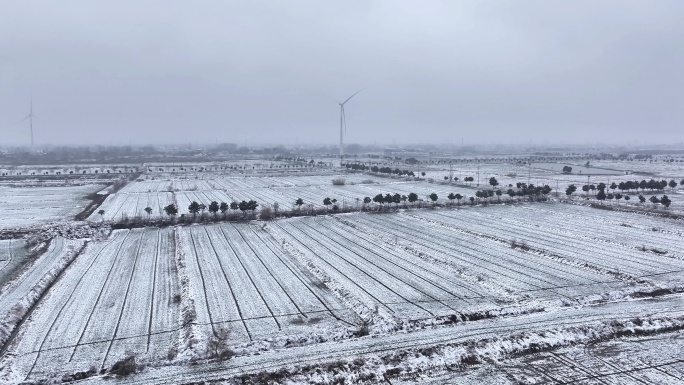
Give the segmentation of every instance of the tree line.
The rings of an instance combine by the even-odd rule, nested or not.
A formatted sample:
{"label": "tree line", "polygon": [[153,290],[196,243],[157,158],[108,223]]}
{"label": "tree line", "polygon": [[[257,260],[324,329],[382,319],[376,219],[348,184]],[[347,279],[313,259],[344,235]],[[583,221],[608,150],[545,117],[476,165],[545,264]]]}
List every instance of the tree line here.
{"label": "tree line", "polygon": [[414,177],[415,175],[413,171],[407,170],[402,170],[398,168],[393,169],[389,167],[368,166],[363,164],[353,163],[347,163],[343,165],[348,169],[356,171],[370,171],[375,173],[388,174],[394,174],[400,176],[405,176]]}
{"label": "tree line", "polygon": [[[662,191],[668,186],[673,189],[677,186],[677,182],[673,180],[669,182],[664,180],[658,181],[652,179],[649,181],[642,180],[641,182],[631,181],[621,182],[617,184],[613,182],[610,186],[605,183],[591,184],[584,184],[581,190],[585,192],[585,196],[589,196],[589,191],[601,204],[606,200],[612,202],[613,200],[619,205],[620,200],[630,201],[630,195],[623,194],[625,190],[629,191],[633,189],[637,192],[641,189],[642,193],[637,196],[641,205],[647,201],[643,194],[646,189]],[[647,200],[655,205],[660,204],[667,209],[672,203],[671,199],[666,194],[659,198],[654,195]],[[565,192],[567,197],[572,197],[577,190],[577,186],[572,184],[567,187]],[[684,179],[679,184],[684,186]],[[605,192],[609,187],[612,192]],[[622,193],[615,192],[616,189],[620,190]],[[598,191],[595,195],[594,196],[594,191]]]}

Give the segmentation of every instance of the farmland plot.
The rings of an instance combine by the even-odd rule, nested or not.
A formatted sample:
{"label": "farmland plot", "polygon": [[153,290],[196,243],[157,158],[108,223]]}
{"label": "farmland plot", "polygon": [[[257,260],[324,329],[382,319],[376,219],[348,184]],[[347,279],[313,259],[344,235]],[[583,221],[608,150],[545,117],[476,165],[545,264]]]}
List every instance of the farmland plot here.
{"label": "farmland plot", "polygon": [[88,203],[85,196],[101,189],[102,185],[85,185],[83,186],[57,187],[36,187],[18,188],[0,187],[0,229],[26,227],[52,221],[57,221],[67,219],[82,210]]}
{"label": "farmland plot", "polygon": [[420,221],[405,215],[359,215],[352,220],[354,224],[368,234],[385,234],[387,242],[393,242],[409,249],[418,251],[434,260],[438,260],[459,271],[463,271],[492,286],[513,294],[526,294],[537,299],[569,299],[577,296],[609,291],[624,284],[612,277],[599,274],[593,271],[562,263],[555,260],[513,249],[507,245],[472,233],[464,232],[433,222]]}
{"label": "farmland plot", "polygon": [[106,212],[101,216],[96,212],[92,213],[89,219],[94,221],[107,220],[120,220],[123,218],[132,218],[136,216],[140,216],[147,217],[147,213],[143,210],[147,207],[153,208],[151,215],[158,216],[164,216],[163,208],[168,205],[174,202],[173,193],[169,192],[133,193],[127,193],[117,192],[108,196],[100,207]]}
{"label": "farmland plot", "polygon": [[25,248],[25,241],[18,239],[11,239],[7,240],[0,240],[0,288],[17,273],[24,264],[30,260],[30,257]]}
{"label": "farmland plot", "polygon": [[205,337],[218,336],[225,332],[229,333],[231,343],[247,343],[275,337],[323,332],[353,325],[357,320],[329,291],[322,288],[323,284],[294,262],[269,235],[248,225],[225,224],[209,226],[194,226],[178,229],[180,251],[184,254],[187,271],[190,278],[190,290],[197,312],[197,322]]}
{"label": "farmland plot", "polygon": [[10,348],[14,356],[12,370],[20,378],[41,377],[56,372],[72,372],[86,370],[90,367],[107,367],[130,351],[140,356],[153,359],[166,356],[178,339],[178,306],[174,299],[178,292],[173,257],[173,235],[171,230],[116,231],[109,240],[90,244],[82,255],[77,258],[53,287],[22,328],[19,337]]}
{"label": "farmland plot", "polygon": [[[592,266],[596,272],[615,275],[620,274],[638,279],[646,279],[654,275],[666,275],[681,272],[684,268],[684,258],[671,258],[648,251],[641,251],[634,243],[651,235],[643,230],[634,232],[632,228],[616,225],[586,225],[590,223],[605,223],[618,218],[627,219],[632,214],[624,215],[620,213],[604,212],[589,208],[567,205],[554,205],[552,209],[545,209],[546,205],[532,205],[528,206],[506,206],[493,209],[444,210],[425,212],[418,212],[409,216],[442,222],[455,231],[468,232],[494,238],[504,242],[518,240],[537,250],[542,250],[569,263]],[[659,233],[659,237],[663,242],[655,241],[662,250],[675,255],[682,255],[682,235]],[[630,237],[625,237],[625,233],[632,233]],[[595,219],[591,215],[598,215]]]}
{"label": "farmland plot", "polygon": [[684,377],[684,346],[681,342],[684,337],[684,333],[680,332],[645,338],[629,338],[589,345],[564,348],[556,351],[518,358],[506,363],[505,368],[513,383],[535,383],[534,380],[549,380],[559,383],[587,383],[608,384],[681,384]]}
{"label": "farmland plot", "polygon": [[[262,206],[277,204],[283,209],[292,209],[297,198],[302,198],[305,204],[311,204],[318,208],[323,207],[323,200],[327,198],[336,199],[339,207],[360,207],[364,197],[373,197],[378,194],[396,194],[407,195],[412,192],[417,193],[420,200],[428,200],[427,196],[435,191],[438,195],[441,203],[447,202],[447,195],[452,192],[471,196],[473,192],[469,189],[462,187],[361,175],[352,174],[341,176],[347,181],[345,185],[332,185],[332,176],[321,175],[311,176],[220,178],[192,180],[148,180],[132,182],[118,192],[109,196],[101,206],[105,212],[103,220],[117,220],[139,216],[146,217],[145,207],[152,207],[152,217],[164,216],[163,207],[172,203],[176,204],[180,214],[189,214],[188,205],[195,200],[208,206],[212,201],[229,203],[234,201],[255,200]],[[92,213],[89,219],[95,221],[103,219],[96,213]]]}
{"label": "farmland plot", "polygon": [[492,303],[494,296],[479,286],[463,279],[453,272],[446,272],[439,266],[425,262],[403,250],[386,245],[366,237],[365,229],[345,228],[343,232],[338,229],[339,225],[334,219],[303,219],[282,221],[272,226],[270,231],[278,238],[290,243],[303,255],[352,293],[370,308],[378,306],[386,312],[402,319],[417,319],[454,314]]}
{"label": "farmland plot", "polygon": [[[60,237],[53,239],[45,252],[34,260],[30,262],[29,266],[25,267],[20,275],[8,282],[3,282],[0,286],[0,316],[3,317],[9,313],[12,308],[23,300],[30,291],[34,289],[39,282],[59,263],[62,256],[69,252],[74,252],[83,244],[83,240],[67,240]],[[21,240],[11,240],[15,245],[11,251],[10,257],[17,258],[24,257],[20,253],[26,254]],[[3,244],[7,244],[11,241],[2,241]]]}

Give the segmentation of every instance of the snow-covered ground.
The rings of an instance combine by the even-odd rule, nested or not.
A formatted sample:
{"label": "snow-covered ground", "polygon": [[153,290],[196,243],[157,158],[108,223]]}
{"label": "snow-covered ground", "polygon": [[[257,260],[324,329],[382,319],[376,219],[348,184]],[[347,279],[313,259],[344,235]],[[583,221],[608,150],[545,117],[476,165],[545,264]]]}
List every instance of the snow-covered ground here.
{"label": "snow-covered ground", "polygon": [[[34,227],[26,239],[0,240],[0,284],[0,311],[3,315],[2,336],[11,342],[0,348],[0,383],[67,379],[89,370],[89,383],[258,383],[275,378],[278,383],[412,383],[541,383],[562,380],[572,383],[678,383],[684,352],[678,348],[659,355],[657,350],[679,341],[684,324],[684,226],[681,220],[627,211],[600,210],[576,203],[583,201],[457,206],[231,223],[111,231],[96,213],[83,223],[67,220],[89,203],[82,197],[102,189],[101,185],[60,187],[0,187],[6,218],[0,220],[0,228]],[[353,205],[368,195],[416,192],[422,200],[435,191],[443,204],[449,192],[473,196],[476,186],[445,184],[443,165],[429,165],[424,181],[335,172],[238,175],[234,170],[175,174],[169,170],[146,174],[108,197],[102,206],[107,220],[144,215],[148,205],[158,217],[164,205],[175,202],[183,214],[192,200],[204,203],[254,199],[263,206],[278,202],[282,209],[291,209],[297,197],[320,208],[325,197],[337,199],[338,204]],[[555,170],[504,164],[480,165],[481,184],[493,175],[504,185],[525,180],[524,171],[535,184],[583,183],[584,176],[558,174]],[[95,374],[133,355],[143,372],[120,380]],[[679,163],[654,167],[653,178],[677,178]],[[228,361],[208,360],[220,348],[234,356]],[[670,191],[674,213],[683,202],[680,190]],[[478,165],[464,164],[454,175],[472,175]],[[643,178],[619,173],[597,177],[631,180]],[[624,164],[597,164],[593,166],[621,170]],[[347,180],[343,187],[331,184],[335,176]],[[634,334],[654,334],[653,341]],[[631,355],[645,362],[629,363]]]}
{"label": "snow-covered ground", "polygon": [[31,257],[25,248],[25,241],[20,239],[9,239],[5,240],[0,240],[0,287],[17,274],[23,265],[31,259]]}
{"label": "snow-covered ground", "polygon": [[[679,295],[666,298],[610,303],[600,307],[573,307],[516,317],[500,318],[488,321],[464,322],[451,327],[420,330],[414,332],[352,339],[344,343],[322,343],[315,346],[297,347],[263,353],[255,356],[236,357],[230,361],[194,366],[176,366],[146,369],[142,373],[115,382],[140,385],[164,384],[170,381],[181,384],[191,383],[240,384],[242,379],[280,379],[275,382],[302,384],[307,383],[336,384],[344,377],[346,383],[385,383],[384,376],[392,370],[405,378],[421,383],[421,377],[433,374],[447,380],[435,383],[457,383],[461,377],[473,379],[472,384],[491,383],[475,374],[470,378],[471,368],[487,379],[503,380],[502,384],[510,384],[506,366],[509,354],[582,344],[601,342],[627,330],[661,332],[674,325],[680,327],[684,321],[684,297]],[[664,354],[657,352],[657,342],[652,351],[647,345],[638,357],[644,357],[644,362],[634,361],[633,366],[648,366],[649,361],[668,363],[674,374],[679,376],[684,352],[678,346]],[[541,372],[525,378],[532,383],[552,383]],[[112,383],[112,378],[96,377],[84,382],[89,384]],[[472,357],[482,362],[489,367],[465,365],[463,359]],[[664,334],[662,346],[675,340],[678,344],[681,332],[670,338]],[[582,371],[568,362],[567,367],[579,375]],[[521,365],[520,361],[513,356],[511,366]],[[628,350],[621,358],[629,360]],[[609,383],[643,383],[638,381]],[[613,343],[620,344],[624,339],[618,339]],[[612,371],[603,374],[616,374]]]}
{"label": "snow-covered ground", "polygon": [[102,185],[83,185],[81,186],[46,187],[0,187],[0,229],[21,228],[42,224],[48,222],[65,220],[70,218],[81,211],[89,202],[85,197],[90,194],[102,189]]}
{"label": "snow-covered ground", "polygon": [[[268,356],[274,352],[303,351],[310,361],[318,350],[322,361],[341,354],[322,351],[329,343],[352,356],[367,341],[377,341],[363,348],[396,345],[405,350],[413,335],[420,344],[442,346],[461,330],[463,339],[505,335],[522,330],[543,330],[570,338],[562,328],[572,308],[583,323],[604,332],[608,326],[599,323],[630,314],[635,317],[683,316],[679,294],[665,294],[684,290],[684,232],[681,221],[560,203],[542,203],[408,210],[392,213],[358,213],[312,218],[303,217],[269,222],[183,226],[160,229],[117,230],[105,241],[92,240],[51,289],[22,326],[3,360],[7,381],[36,380],[57,375],[110,368],[117,361],[132,354],[144,365],[185,365],[188,360],[202,359],[218,339],[237,356],[230,362],[241,362],[254,353]],[[634,299],[663,294],[669,308]],[[354,338],[363,321],[367,322],[371,340]],[[403,370],[430,363],[402,360]],[[500,329],[491,322],[512,322]],[[447,354],[452,358],[463,354],[459,349]],[[280,366],[273,361],[259,370]]]}
{"label": "snow-covered ground", "polygon": [[[283,211],[295,208],[295,202],[299,197],[304,201],[304,205],[312,205],[316,208],[324,208],[323,201],[326,197],[337,200],[336,204],[342,207],[361,207],[364,198],[386,193],[406,195],[414,191],[421,200],[429,200],[428,196],[433,192],[437,194],[441,203],[448,202],[447,196],[451,193],[459,193],[472,196],[474,192],[467,188],[430,183],[423,181],[414,181],[403,178],[386,178],[360,174],[311,176],[255,177],[220,177],[207,174],[205,179],[183,179],[173,178],[167,179],[141,180],[130,183],[120,191],[109,196],[102,205],[105,220],[117,220],[139,216],[147,218],[146,207],[152,208],[151,216],[155,217],[164,216],[163,207],[172,203],[176,204],[180,214],[188,214],[188,206],[194,200],[207,206],[213,201],[230,203],[234,201],[255,200],[262,206],[278,204]],[[333,178],[345,179],[345,185],[332,185]],[[94,212],[89,219],[97,222],[103,218]]]}

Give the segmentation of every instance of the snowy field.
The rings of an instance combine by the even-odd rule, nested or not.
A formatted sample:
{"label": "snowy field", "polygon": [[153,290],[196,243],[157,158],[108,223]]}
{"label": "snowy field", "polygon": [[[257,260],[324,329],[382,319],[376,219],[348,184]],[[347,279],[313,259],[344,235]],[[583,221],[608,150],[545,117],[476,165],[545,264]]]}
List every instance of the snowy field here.
{"label": "snowy field", "polygon": [[[364,198],[386,193],[406,195],[414,191],[421,200],[428,200],[428,195],[434,192],[438,194],[440,202],[445,203],[449,193],[460,193],[464,195],[473,195],[469,189],[461,187],[371,176],[358,174],[344,175],[268,177],[209,177],[205,179],[195,179],[143,180],[130,183],[120,191],[107,197],[101,208],[105,211],[104,220],[116,220],[138,216],[148,217],[144,209],[148,207],[152,208],[152,217],[164,216],[163,207],[172,203],[176,204],[180,214],[188,214],[188,206],[193,200],[208,206],[212,201],[229,203],[234,201],[255,200],[262,206],[278,204],[282,211],[295,208],[294,202],[299,198],[303,199],[305,205],[311,204],[316,208],[324,207],[323,200],[327,197],[335,199],[340,207],[361,207]],[[345,178],[345,185],[332,185],[333,178]],[[92,213],[90,220],[97,221],[103,219],[96,213]]]}
{"label": "snowy field", "polygon": [[27,227],[53,221],[59,221],[69,219],[81,211],[89,202],[85,197],[90,194],[102,189],[103,185],[85,185],[83,186],[49,187],[0,187],[0,229],[20,228]]}
{"label": "snowy field", "polygon": [[[0,239],[0,383],[29,383],[92,376],[83,383],[157,384],[214,381],[218,384],[269,383],[262,377],[277,374],[275,383],[361,383],[459,383],[536,384],[540,383],[655,384],[682,383],[684,351],[679,348],[684,320],[684,221],[644,212],[633,191],[629,203],[603,202],[616,210],[589,208],[580,187],[588,178],[579,174],[581,163],[570,163],[577,173],[561,174],[562,164],[459,164],[453,176],[480,176],[480,184],[444,183],[449,171],[443,164],[406,168],[427,174],[420,180],[307,169],[280,173],[257,161],[215,165],[218,170],[173,170],[181,165],[147,164],[153,168],[111,195],[84,221],[72,220],[89,202],[85,197],[105,187],[94,182],[82,186],[0,187],[0,229],[34,228],[21,239]],[[580,188],[573,200],[507,204],[462,205],[252,221],[111,230],[111,221],[147,215],[143,209],[152,207],[152,218],[163,216],[163,207],[173,202],[187,216],[189,204],[255,200],[263,207],[278,203],[281,210],[292,210],[296,199],[320,209],[327,196],[343,207],[360,206],[365,196],[415,193],[424,201],[434,192],[444,204],[450,192],[472,197],[494,175],[504,191],[519,182],[549,185],[562,191],[572,182]],[[682,163],[595,161],[591,166],[617,171],[591,177],[591,183],[649,179],[683,179]],[[115,381],[101,375],[126,358],[133,356],[143,372]],[[669,213],[684,214],[684,190],[680,187],[644,196],[668,194],[673,201]],[[211,360],[217,350],[231,353],[228,361]],[[60,220],[59,228],[37,225]],[[332,185],[333,178],[345,178],[345,185]]]}
{"label": "snowy field", "polygon": [[25,242],[19,239],[9,239],[7,240],[0,240],[0,287],[3,285],[20,270],[21,266],[30,259],[26,249],[24,248]]}
{"label": "snowy field", "polygon": [[[120,231],[113,234],[107,241],[90,244],[82,255],[75,260],[33,313],[22,331],[14,349],[17,355],[12,370],[12,374],[43,376],[53,372],[70,372],[87,369],[92,365],[100,366],[131,348],[152,357],[166,356],[178,332],[178,303],[172,298],[179,293],[172,255],[173,249],[173,233],[169,231]],[[163,252],[166,257],[158,258]]]}
{"label": "snowy field", "polygon": [[[448,323],[468,318],[520,319],[501,329],[491,329],[491,333],[511,333],[519,327],[547,330],[563,326],[565,309],[578,309],[587,322],[610,319],[603,310],[653,291],[681,288],[684,282],[684,230],[680,221],[557,203],[407,210],[383,214],[359,213],[311,218],[304,217],[268,222],[184,226],[158,229],[115,230],[106,241],[90,241],[21,326],[2,360],[6,381],[38,380],[49,376],[109,368],[117,361],[132,354],[145,364],[163,363],[181,365],[189,358],[202,356],[216,339],[230,347],[240,363],[258,351],[262,354],[309,347],[307,357],[333,343],[343,350],[372,340],[353,338],[361,319],[371,319],[370,333],[390,345],[425,329],[426,342],[448,336]],[[25,275],[42,277],[66,244],[58,238]],[[634,317],[663,315],[631,305],[614,312]],[[0,293],[0,303],[15,303],[19,295]],[[470,321],[459,327],[474,331],[481,322]],[[676,306],[667,306],[676,317],[684,315]],[[23,287],[30,288],[36,279],[31,277]]]}
{"label": "snowy field", "polygon": [[[527,165],[514,163],[454,164],[452,170],[453,176],[459,178],[459,183],[463,183],[463,178],[469,176],[476,179],[470,185],[477,187],[477,177],[479,172],[480,188],[489,187],[487,183],[490,177],[495,177],[502,188],[510,184],[514,185],[518,182],[531,183],[537,185],[547,184],[556,190],[556,185],[561,192],[570,184],[583,185],[589,180],[590,183],[617,183],[628,180],[673,179],[680,181],[684,176],[684,163],[676,162],[661,162],[649,163],[645,162],[591,161],[591,166],[597,173],[592,173],[580,163],[571,161],[555,163],[534,163]],[[415,170],[426,173],[425,177],[438,182],[444,181],[443,177],[451,175],[449,165],[439,164],[417,166]],[[561,173],[563,166],[570,166],[574,170],[569,174]]]}
{"label": "snowy field", "polygon": [[[158,361],[173,358],[187,346],[179,343],[181,331],[190,326],[198,343],[191,349],[207,349],[202,343],[213,337],[228,338],[229,344],[236,347],[256,345],[257,350],[263,345],[287,343],[287,338],[307,339],[318,334],[330,334],[356,324],[357,317],[340,303],[323,284],[294,262],[267,236],[258,234],[248,225],[196,226],[180,229],[115,231],[107,241],[92,242],[52,288],[24,326],[12,347],[11,375],[20,378],[41,378],[53,373],[68,373],[87,370],[91,367],[106,368],[131,352],[148,361]],[[197,313],[190,321],[193,325],[184,325],[183,311]],[[48,260],[36,265],[49,268]]]}
{"label": "snowy field", "polygon": [[[258,379],[280,378],[259,375],[285,369],[282,383],[305,384],[339,384],[342,378],[351,379],[343,383],[386,383],[386,373],[398,373],[398,378],[390,377],[393,384],[429,383],[434,384],[611,384],[676,384],[682,373],[681,331],[648,338],[621,338],[605,343],[600,338],[612,337],[612,331],[621,330],[620,324],[630,325],[630,319],[642,324],[636,329],[659,330],[676,324],[681,327],[684,298],[678,295],[669,298],[609,303],[601,307],[573,307],[518,317],[504,317],[485,322],[466,322],[447,328],[427,329],[378,337],[359,338],[343,343],[336,342],[265,352],[259,355],[236,357],[229,362],[215,362],[204,365],[152,368],[128,379],[123,383],[142,385],[167,384],[170,380],[182,384],[198,383],[215,384],[267,383]],[[529,367],[526,359],[552,357],[580,352],[592,348],[597,349],[574,361],[566,359],[548,371],[562,381],[549,381],[544,365]],[[671,376],[667,382],[645,381],[652,374],[654,379],[664,378],[648,371],[658,364]],[[84,382],[88,384],[107,384],[112,382],[111,378],[95,377]],[[534,346],[546,348],[569,346],[546,353],[535,354]],[[463,365],[463,357],[482,357]],[[648,318],[649,313],[661,315],[662,321]],[[514,349],[521,349],[530,355],[517,355]],[[573,376],[563,383],[563,373]],[[617,346],[611,356],[610,346]],[[605,356],[599,350],[606,347]]]}

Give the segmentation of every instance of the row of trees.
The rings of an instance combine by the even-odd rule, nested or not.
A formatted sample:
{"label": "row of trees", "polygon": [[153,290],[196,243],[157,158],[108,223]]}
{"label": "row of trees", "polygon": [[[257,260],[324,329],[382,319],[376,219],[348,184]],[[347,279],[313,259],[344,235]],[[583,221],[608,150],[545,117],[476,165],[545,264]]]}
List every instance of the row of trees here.
{"label": "row of trees", "polygon": [[356,163],[347,163],[343,165],[348,169],[356,171],[370,171],[375,173],[390,174],[394,174],[400,176],[408,176],[412,177],[415,176],[414,172],[409,170],[403,170],[396,168],[372,166]]}
{"label": "row of trees", "polygon": [[[582,189],[588,193],[588,191],[598,189],[598,193],[594,197],[602,203],[605,200],[611,201],[615,200],[619,206],[619,201],[623,199],[626,201],[630,201],[630,196],[619,193],[606,193],[606,186],[604,183],[600,183],[596,186],[592,185],[590,186],[585,185]],[[648,200],[655,205],[661,204],[666,208],[668,208],[672,202],[668,196],[664,195],[660,198],[654,195],[649,198]],[[569,198],[576,192],[577,188],[573,183],[566,190],[566,194]],[[644,204],[647,200],[641,193],[638,196],[640,203]],[[614,190],[613,184],[610,188]],[[662,183],[658,183],[658,185],[662,185]]]}
{"label": "row of trees", "polygon": [[[586,184],[582,186],[582,191],[588,194],[590,190],[592,192],[599,190],[604,190],[609,187],[613,192],[617,189],[624,193],[626,189],[627,193],[632,190],[645,192],[647,188],[652,191],[656,190],[661,191],[669,186],[672,189],[676,188],[678,184],[673,178],[671,181],[662,180],[658,181],[652,179],[648,181],[644,180],[638,181],[626,181],[617,183],[613,182],[608,187],[605,183],[591,184]],[[684,186],[684,178],[678,183],[683,186]]]}
{"label": "row of trees", "polygon": [[[193,215],[194,219],[199,213],[202,217],[207,210],[216,218],[219,212],[223,215],[224,219],[226,216],[229,209],[235,212],[239,209],[245,217],[247,212],[251,212],[253,214],[259,205],[255,200],[244,201],[244,200],[240,202],[234,201],[230,203],[213,201],[207,205],[193,201],[188,207],[188,212]],[[164,212],[170,217],[176,216],[178,213],[178,207],[174,204],[169,204],[163,208]],[[149,217],[154,210],[150,207],[145,207],[145,211]]]}
{"label": "row of trees", "polygon": [[[546,200],[547,196],[552,192],[552,188],[549,185],[537,186],[533,184],[520,183],[520,182],[516,184],[517,190],[510,188],[505,193],[511,199],[517,198],[518,199],[526,197],[531,200],[539,199],[542,200]],[[478,199],[487,199],[488,202],[495,196],[497,197],[497,201],[500,201],[503,194],[501,189],[494,190],[490,189],[476,191],[475,197]],[[495,186],[499,184],[495,180],[495,184],[490,182],[490,185]],[[459,199],[456,196],[455,199]]]}
{"label": "row of trees", "polygon": [[[408,195],[404,195],[396,193],[394,194],[389,193],[385,194],[378,194],[372,198],[367,196],[362,199],[358,199],[356,200],[363,203],[364,207],[369,204],[374,203],[378,204],[382,207],[386,207],[390,208],[393,203],[396,207],[401,203],[406,203],[407,201],[413,205],[420,200],[416,193],[409,193]],[[337,204],[337,200],[327,197],[323,199],[323,204],[328,210],[330,205],[334,212],[340,210]],[[431,193],[427,198],[431,200],[433,203],[437,201],[438,197],[436,193]],[[295,205],[300,209],[304,203],[303,199],[299,198],[295,201]]]}

